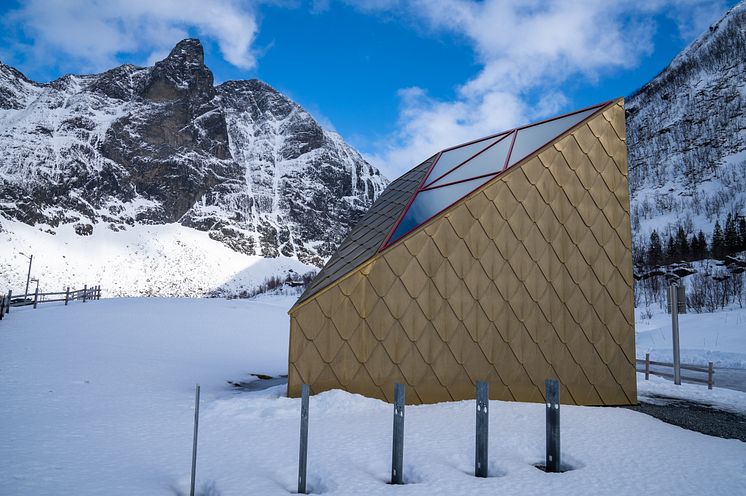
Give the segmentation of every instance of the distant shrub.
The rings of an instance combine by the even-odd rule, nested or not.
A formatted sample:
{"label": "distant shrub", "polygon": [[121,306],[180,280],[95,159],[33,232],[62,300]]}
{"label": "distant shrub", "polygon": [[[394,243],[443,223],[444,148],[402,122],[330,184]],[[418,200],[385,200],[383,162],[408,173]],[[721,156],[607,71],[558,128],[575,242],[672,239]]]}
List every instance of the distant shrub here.
{"label": "distant shrub", "polygon": [[316,275],[317,271],[310,271],[303,274],[299,274],[293,271],[287,273],[286,277],[276,276],[271,276],[267,278],[260,284],[249,290],[244,290],[239,292],[235,297],[242,298],[252,298],[262,294],[299,294],[303,292],[307,286]]}

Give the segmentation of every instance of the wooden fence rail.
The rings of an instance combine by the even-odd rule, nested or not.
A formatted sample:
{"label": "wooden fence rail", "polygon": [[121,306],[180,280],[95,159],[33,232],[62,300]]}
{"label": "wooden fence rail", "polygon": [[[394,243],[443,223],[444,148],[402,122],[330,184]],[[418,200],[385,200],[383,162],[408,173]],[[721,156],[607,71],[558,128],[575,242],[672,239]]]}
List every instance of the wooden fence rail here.
{"label": "wooden fence rail", "polygon": [[[703,373],[707,374],[707,380],[700,377],[684,376],[680,377],[684,380],[708,385],[708,389],[712,389],[714,385],[714,372],[713,362],[709,362],[707,367],[687,364],[680,364],[680,369]],[[644,364],[644,369],[639,371],[645,373],[645,379],[649,380],[650,374],[668,378],[674,378],[674,374],[657,370],[651,370],[651,366],[664,367],[673,369],[674,364],[668,362],[650,361],[650,353],[646,353],[646,360],[636,359],[637,364]]]}
{"label": "wooden fence rail", "polygon": [[64,302],[66,306],[70,301],[81,300],[84,302],[88,300],[96,300],[100,299],[101,293],[101,289],[100,285],[88,287],[86,284],[83,289],[73,289],[67,288],[63,291],[57,291],[42,293],[38,292],[38,288],[34,293],[29,293],[16,295],[10,291],[5,295],[0,296],[0,320],[9,313],[11,307],[18,307],[31,305],[36,309],[38,304],[54,302]]}

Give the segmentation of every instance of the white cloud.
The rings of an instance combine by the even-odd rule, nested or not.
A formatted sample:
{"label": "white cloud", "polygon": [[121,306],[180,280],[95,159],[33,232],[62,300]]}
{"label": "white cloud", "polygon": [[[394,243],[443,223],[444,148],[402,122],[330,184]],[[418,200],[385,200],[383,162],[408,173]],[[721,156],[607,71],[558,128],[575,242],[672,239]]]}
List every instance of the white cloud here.
{"label": "white cloud", "polygon": [[216,42],[225,60],[242,69],[251,69],[257,64],[252,46],[258,27],[255,14],[246,4],[231,0],[213,0],[209,2],[198,0],[28,0],[18,9],[10,13],[6,18],[7,24],[21,30],[32,43],[15,49],[26,50],[39,63],[46,63],[60,56],[87,70],[107,69],[116,64],[118,56],[145,53],[142,64],[159,58],[181,39],[193,33]]}
{"label": "white cloud", "polygon": [[[511,2],[495,0],[480,2],[461,0],[411,0],[400,6],[398,13],[424,25],[434,32],[448,32],[468,39],[482,68],[469,80],[461,83],[454,101],[441,101],[429,97],[423,88],[408,88],[400,92],[401,107],[399,125],[396,134],[380,144],[381,152],[368,157],[393,178],[442,148],[560,112],[570,102],[561,89],[564,84],[579,78],[592,83],[613,71],[633,68],[645,56],[652,52],[655,28],[652,15],[664,13],[676,21],[684,36],[687,26],[700,26],[702,12],[706,12],[710,23],[717,9],[703,0],[623,0],[604,2],[593,0],[520,0]],[[398,3],[384,0],[365,1],[361,11],[391,13],[391,7]]]}

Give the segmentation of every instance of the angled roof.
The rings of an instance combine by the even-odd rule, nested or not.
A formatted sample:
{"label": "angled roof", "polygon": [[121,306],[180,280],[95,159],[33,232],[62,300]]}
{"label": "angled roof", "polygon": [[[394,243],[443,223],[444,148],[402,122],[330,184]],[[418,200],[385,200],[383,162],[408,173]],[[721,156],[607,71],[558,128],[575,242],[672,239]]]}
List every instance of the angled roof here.
{"label": "angled roof", "polygon": [[461,199],[512,167],[520,163],[614,102],[605,102],[600,104],[445,149],[392,182],[355,227],[301,296],[296,305],[333,283],[352,270],[438,215]]}
{"label": "angled roof", "polygon": [[376,254],[383,243],[388,237],[393,227],[400,217],[425,176],[430,169],[435,157],[433,156],[391,183],[355,226],[329,260],[308,286],[297,302],[302,301],[337,280],[348,272]]}

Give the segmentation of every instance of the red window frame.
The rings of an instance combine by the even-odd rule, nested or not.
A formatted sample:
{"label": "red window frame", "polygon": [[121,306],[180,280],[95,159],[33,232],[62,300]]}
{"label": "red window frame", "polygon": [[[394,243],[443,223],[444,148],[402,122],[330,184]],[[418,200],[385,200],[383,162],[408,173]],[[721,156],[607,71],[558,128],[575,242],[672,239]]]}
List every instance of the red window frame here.
{"label": "red window frame", "polygon": [[[525,129],[594,109],[595,111],[563,132],[540,145],[511,167],[519,166],[524,159],[534,154],[563,135],[597,115],[616,100],[611,100],[556,116],[499,133],[450,147],[439,152],[415,191],[400,214],[391,230],[379,248],[378,253],[383,251],[404,238],[420,227],[441,214],[460,200],[455,201],[420,223],[393,241],[391,239],[417,196],[422,191],[432,190],[481,178],[488,178],[493,179],[506,172],[513,150],[518,132]],[[426,186],[441,179],[485,151],[510,136],[512,141],[502,168],[498,171],[455,181],[434,186]],[[444,153],[462,147],[497,137],[502,137],[432,180],[428,181],[430,174]]]}

